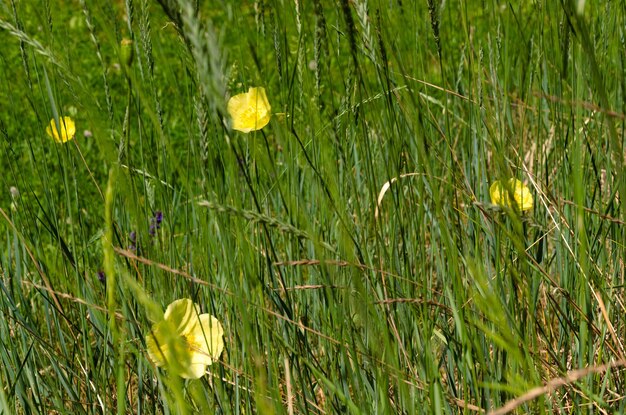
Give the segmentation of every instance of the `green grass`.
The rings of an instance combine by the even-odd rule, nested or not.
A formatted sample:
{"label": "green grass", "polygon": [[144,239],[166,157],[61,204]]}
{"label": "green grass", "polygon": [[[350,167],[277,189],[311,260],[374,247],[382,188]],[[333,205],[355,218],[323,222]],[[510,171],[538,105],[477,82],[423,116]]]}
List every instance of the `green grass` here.
{"label": "green grass", "polygon": [[[0,414],[101,414],[481,413],[503,408],[514,413],[620,413],[626,410],[625,208],[624,140],[626,103],[626,9],[620,1],[443,1],[331,0],[189,1],[0,0],[0,349]],[[226,350],[201,380],[184,381],[153,365],[146,355],[145,337],[159,312],[177,298],[191,298],[224,324]],[[245,134],[229,129],[226,100],[252,86],[264,86],[273,109],[272,121],[263,130]],[[528,184],[535,199],[534,210],[523,215],[490,204],[489,184],[513,176]],[[77,138],[61,146],[45,134],[49,120],[67,114],[76,121]],[[134,60],[128,70],[120,58],[121,38],[133,38]],[[149,231],[158,210],[165,219],[154,236]],[[379,191],[391,180],[389,188],[378,207]],[[106,272],[106,286],[98,280],[98,271]]]}

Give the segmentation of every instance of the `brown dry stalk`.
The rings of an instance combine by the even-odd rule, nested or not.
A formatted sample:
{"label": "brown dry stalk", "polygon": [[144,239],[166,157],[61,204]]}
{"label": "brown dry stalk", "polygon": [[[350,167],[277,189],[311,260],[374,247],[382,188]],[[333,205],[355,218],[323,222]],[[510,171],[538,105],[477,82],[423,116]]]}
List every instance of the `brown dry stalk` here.
{"label": "brown dry stalk", "polygon": [[388,298],[381,300],[374,302],[378,305],[401,304],[409,304],[428,305],[446,310],[452,316],[452,309],[445,305],[432,300],[428,300],[412,298]]}
{"label": "brown dry stalk", "polygon": [[[285,261],[275,262],[274,265],[279,266],[308,266],[321,265],[322,261],[315,259],[300,259],[302,260]],[[346,261],[340,261],[328,260],[323,262],[325,264],[334,265],[342,267],[353,266],[360,267],[358,268],[363,268],[364,266],[357,264],[353,264]]]}
{"label": "brown dry stalk", "polygon": [[[106,313],[107,309],[103,307],[92,304],[80,298],[78,298],[70,294],[52,290],[45,286],[27,280],[23,280],[22,283],[36,288],[45,291],[54,296],[58,296],[60,298],[69,300],[75,303],[81,304],[99,311]],[[119,313],[115,313],[116,318],[119,320],[125,320],[125,316]]]}
{"label": "brown dry stalk", "polygon": [[624,351],[624,347],[617,334],[611,322],[603,300],[600,294],[592,287],[590,287],[600,309],[608,330],[615,344],[616,350],[618,356],[621,361],[626,361],[626,354]]}
{"label": "brown dry stalk", "polygon": [[122,249],[117,247],[113,247],[116,253],[122,256],[136,261],[150,266],[154,266],[172,274],[179,275],[187,279],[192,282],[200,285],[204,285],[209,287],[224,294],[230,295],[234,295],[227,290],[219,287],[206,281],[196,278],[185,272],[177,269],[172,268],[164,264],[158,263],[143,257],[138,256],[131,251]]}
{"label": "brown dry stalk", "polygon": [[46,287],[46,289],[50,294],[54,303],[57,308],[57,310],[63,314],[61,305],[57,298],[53,289],[45,273],[44,273],[34,255],[26,243],[21,233],[18,232],[17,228],[2,208],[0,208],[0,212],[7,222],[16,233],[22,244],[32,261]]}
{"label": "brown dry stalk", "polygon": [[540,91],[534,91],[533,96],[540,98],[542,98],[554,103],[559,103],[567,105],[571,105],[576,107],[580,107],[585,109],[590,110],[601,112],[612,118],[625,119],[626,117],[624,114],[614,111],[603,108],[593,103],[585,101],[565,100],[553,95],[546,94]]}
{"label": "brown dry stalk", "polygon": [[[273,265],[278,266],[306,266],[331,265],[341,267],[355,267],[363,270],[370,271],[398,279],[420,286],[421,285],[410,279],[401,276],[393,272],[388,271],[359,263],[354,263],[341,260],[329,260],[307,259],[299,259],[301,260],[284,261],[274,262]],[[440,292],[434,291],[433,292],[439,295],[443,295]]]}
{"label": "brown dry stalk", "polygon": [[601,373],[617,368],[626,366],[626,360],[620,360],[611,363],[574,370],[569,372],[563,377],[553,379],[547,382],[546,385],[534,388],[530,390],[523,395],[509,401],[503,406],[489,413],[489,415],[501,415],[509,413],[525,403],[545,394],[551,393],[562,386],[566,386],[573,383],[590,374]]}
{"label": "brown dry stalk", "polygon": [[459,407],[472,411],[476,412],[485,413],[485,410],[475,405],[468,403],[463,400],[456,398],[452,398],[453,402]]}
{"label": "brown dry stalk", "polygon": [[288,415],[294,415],[294,408],[293,401],[294,403],[293,389],[291,381],[291,376],[290,372],[289,359],[285,356],[284,358],[285,382],[287,393],[287,399],[286,403],[287,403]]}
{"label": "brown dry stalk", "polygon": [[[604,220],[606,220],[610,222],[622,225],[626,224],[626,222],[623,221],[617,218],[612,217],[608,215],[603,214],[600,212],[584,206],[581,208],[586,212],[593,214],[599,217]],[[562,203],[578,207],[578,206],[575,202],[565,199],[561,198],[560,200]]]}
{"label": "brown dry stalk", "polygon": [[315,285],[298,285],[289,287],[279,288],[274,289],[274,291],[297,291],[304,290],[325,289],[325,288],[332,289],[345,289],[349,287],[334,285],[327,285],[317,284]]}

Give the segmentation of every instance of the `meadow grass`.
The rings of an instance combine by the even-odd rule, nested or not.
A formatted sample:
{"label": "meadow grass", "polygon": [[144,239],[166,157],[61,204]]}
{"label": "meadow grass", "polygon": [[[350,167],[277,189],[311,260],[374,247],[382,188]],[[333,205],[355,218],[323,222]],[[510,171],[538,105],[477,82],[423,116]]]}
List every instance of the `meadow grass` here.
{"label": "meadow grass", "polygon": [[[624,258],[626,210],[620,204],[625,191],[624,152],[626,74],[625,7],[621,1],[316,0],[194,1],[0,0],[0,249],[0,414],[233,414],[620,413],[626,410]],[[167,305],[178,298],[190,298],[224,325],[225,350],[201,380],[184,380],[148,360],[145,339]],[[254,86],[265,87],[273,114],[268,127],[246,134],[230,129],[227,99]],[[532,191],[535,208],[525,213],[490,203],[489,185],[514,176]],[[76,120],[76,138],[62,145],[46,135],[46,126],[63,115]],[[134,59],[128,64],[121,40],[130,38]]]}

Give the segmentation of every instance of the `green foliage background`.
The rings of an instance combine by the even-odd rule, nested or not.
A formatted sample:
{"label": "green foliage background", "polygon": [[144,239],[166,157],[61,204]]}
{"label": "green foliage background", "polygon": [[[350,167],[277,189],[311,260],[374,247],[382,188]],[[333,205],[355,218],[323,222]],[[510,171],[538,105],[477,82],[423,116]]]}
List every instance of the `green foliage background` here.
{"label": "green foliage background", "polygon": [[[622,412],[626,407],[624,292],[624,176],[625,6],[619,1],[306,0],[194,1],[0,0],[0,363],[0,413],[214,413],[219,414],[364,413],[469,413],[494,411],[509,402],[514,413]],[[184,382],[151,365],[145,352],[145,335],[168,303],[187,296],[222,321],[226,350],[202,380]],[[226,99],[253,86],[265,86],[274,116],[267,128],[247,135],[229,129]],[[489,184],[512,176],[524,181],[534,194],[535,208],[524,215],[489,203]],[[50,119],[67,114],[77,122],[76,139],[60,146],[44,133]],[[134,60],[128,68],[120,58],[121,39],[133,39]],[[149,231],[159,210],[165,219],[154,236]],[[537,397],[524,394],[547,383]],[[98,271],[106,272],[106,285],[98,281]]]}

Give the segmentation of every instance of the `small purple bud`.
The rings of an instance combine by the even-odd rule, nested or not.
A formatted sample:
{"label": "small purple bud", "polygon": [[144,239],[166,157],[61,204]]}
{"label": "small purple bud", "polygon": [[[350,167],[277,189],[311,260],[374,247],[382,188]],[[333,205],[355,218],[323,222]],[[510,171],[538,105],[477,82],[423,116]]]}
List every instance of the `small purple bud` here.
{"label": "small purple bud", "polygon": [[155,211],[154,216],[150,219],[149,234],[151,236],[155,236],[158,229],[160,229],[162,221],[163,221],[163,215],[162,211]]}
{"label": "small purple bud", "polygon": [[157,228],[160,228],[160,224],[161,224],[163,219],[163,215],[162,211],[156,211],[155,214],[154,218],[156,222]]}
{"label": "small purple bud", "polygon": [[97,277],[100,282],[104,284],[106,283],[106,276],[104,272],[105,271],[100,270],[98,271],[97,272]]}

